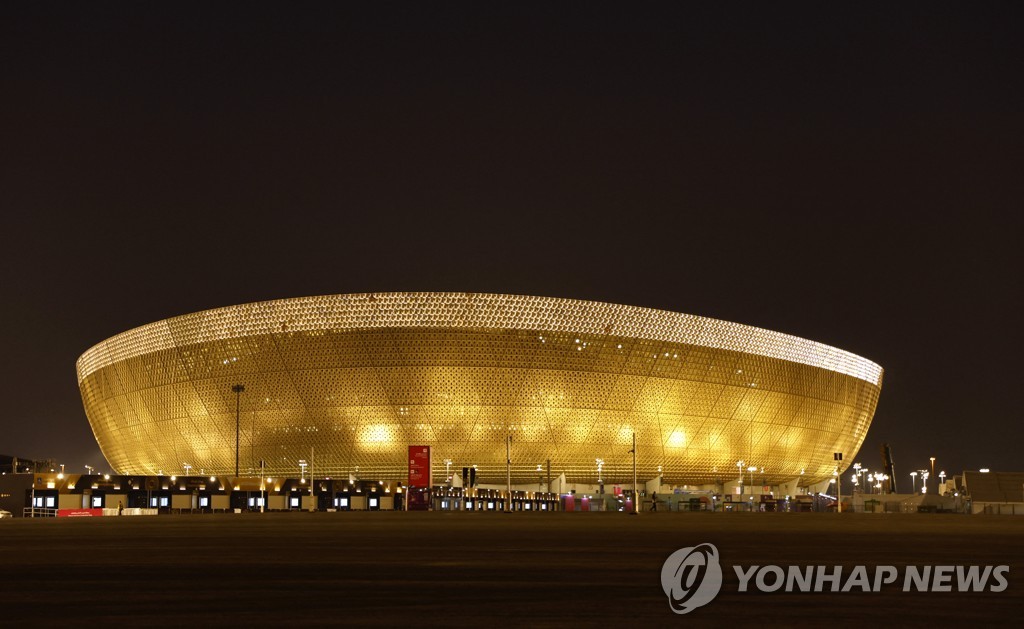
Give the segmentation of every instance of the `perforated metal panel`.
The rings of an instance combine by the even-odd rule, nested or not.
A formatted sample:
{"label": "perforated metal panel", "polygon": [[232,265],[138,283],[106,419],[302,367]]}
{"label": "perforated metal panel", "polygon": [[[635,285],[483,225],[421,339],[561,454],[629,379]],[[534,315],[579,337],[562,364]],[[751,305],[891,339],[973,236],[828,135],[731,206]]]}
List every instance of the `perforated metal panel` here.
{"label": "perforated metal panel", "polygon": [[454,468],[477,464],[483,483],[505,481],[505,434],[512,434],[514,483],[537,482],[537,467],[550,459],[554,474],[565,472],[569,481],[597,482],[597,458],[604,461],[602,478],[609,483],[631,479],[631,438],[637,432],[640,476],[650,479],[662,468],[666,482],[699,484],[736,479],[738,461],[759,468],[754,481],[772,485],[804,473],[808,483],[832,475],[832,452],[856,453],[867,431],[880,393],[882,370],[875,363],[829,346],[762,329],[695,316],[613,304],[510,295],[431,293],[391,293],[312,297],[248,304],[175,317],[126,332],[92,347],[78,361],[79,382],[87,415],[104,455],[117,471],[131,474],[182,473],[184,464],[220,475],[234,472],[236,411],[233,383],[246,386],[240,397],[241,469],[246,474],[265,459],[270,475],[295,475],[314,446],[317,474],[399,479],[405,474],[407,444],[432,445],[435,463],[449,458]]}

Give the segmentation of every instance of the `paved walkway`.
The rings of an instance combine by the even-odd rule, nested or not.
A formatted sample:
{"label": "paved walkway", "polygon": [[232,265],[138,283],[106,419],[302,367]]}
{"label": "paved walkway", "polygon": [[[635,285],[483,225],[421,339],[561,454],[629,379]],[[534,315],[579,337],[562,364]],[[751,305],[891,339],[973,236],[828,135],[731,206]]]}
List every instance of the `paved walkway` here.
{"label": "paved walkway", "polygon": [[[384,626],[520,625],[525,626],[654,626],[763,624],[777,626],[919,625],[990,624],[1016,627],[1024,604],[1024,517],[875,514],[758,514],[662,513],[633,516],[616,513],[430,513],[354,512],[171,516],[0,521],[0,612],[6,622],[36,616],[44,625],[122,623],[162,626],[187,623],[224,625],[341,624]],[[837,565],[854,565],[1010,564],[1009,587],[1003,592],[903,592],[898,584],[876,593],[740,593],[733,565]],[[718,546],[725,578],[718,598],[684,616],[673,614],[661,586],[661,566],[674,550],[706,542]]]}

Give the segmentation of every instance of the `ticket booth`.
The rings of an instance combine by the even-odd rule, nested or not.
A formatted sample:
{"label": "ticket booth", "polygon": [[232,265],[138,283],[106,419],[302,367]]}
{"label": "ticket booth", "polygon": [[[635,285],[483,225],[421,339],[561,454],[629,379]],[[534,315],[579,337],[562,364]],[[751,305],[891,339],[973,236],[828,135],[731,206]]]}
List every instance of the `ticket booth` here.
{"label": "ticket booth", "polygon": [[170,509],[171,495],[170,490],[156,490],[150,492],[149,499],[149,508],[166,509]]}
{"label": "ticket booth", "polygon": [[422,487],[410,487],[408,490],[408,510],[413,511],[425,511],[430,509],[431,492],[428,488]]}
{"label": "ticket booth", "polygon": [[246,508],[252,511],[259,511],[266,508],[265,498],[262,491],[251,491],[246,493]]}

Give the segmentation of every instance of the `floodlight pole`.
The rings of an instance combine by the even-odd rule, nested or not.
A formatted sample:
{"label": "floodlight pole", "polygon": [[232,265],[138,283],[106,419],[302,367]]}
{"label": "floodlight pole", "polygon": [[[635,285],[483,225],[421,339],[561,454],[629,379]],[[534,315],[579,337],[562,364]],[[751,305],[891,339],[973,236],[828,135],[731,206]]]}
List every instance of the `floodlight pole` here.
{"label": "floodlight pole", "polygon": [[836,477],[837,489],[837,513],[842,513],[841,492],[841,479],[842,475],[839,471],[839,466],[837,466],[837,473]]}
{"label": "floodlight pole", "polygon": [[638,507],[639,499],[637,481],[636,452],[636,436],[634,431],[632,437],[632,449],[629,451],[632,453],[633,461],[633,509],[631,513],[633,515],[638,515]]}
{"label": "floodlight pole", "polygon": [[841,465],[843,458],[843,454],[840,452],[834,452],[834,460],[836,464],[835,472],[836,488],[836,511],[838,514],[842,514],[841,491]]}
{"label": "floodlight pole", "polygon": [[510,512],[511,500],[511,483],[510,468],[511,460],[510,455],[511,435],[508,433],[506,441],[506,460],[507,482],[507,492],[504,511],[507,513]]}
{"label": "floodlight pole", "polygon": [[232,386],[232,390],[236,395],[236,446],[235,477],[238,478],[239,474],[239,458],[240,436],[240,395],[245,389],[243,384],[236,384]]}

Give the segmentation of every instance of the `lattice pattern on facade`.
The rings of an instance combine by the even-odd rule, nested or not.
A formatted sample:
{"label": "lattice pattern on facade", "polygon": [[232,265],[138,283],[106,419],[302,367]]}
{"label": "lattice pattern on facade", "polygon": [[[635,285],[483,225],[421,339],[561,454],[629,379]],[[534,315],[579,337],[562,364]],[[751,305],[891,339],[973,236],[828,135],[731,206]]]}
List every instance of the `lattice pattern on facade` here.
{"label": "lattice pattern on facade", "polygon": [[537,482],[550,459],[554,475],[565,472],[571,482],[597,482],[597,459],[604,460],[602,479],[611,484],[631,477],[630,442],[637,433],[641,477],[652,478],[660,467],[667,482],[698,484],[734,480],[738,461],[758,468],[753,482],[770,485],[804,474],[808,483],[832,475],[834,451],[856,453],[867,431],[880,393],[882,370],[876,363],[819,343],[739,324],[643,308],[563,299],[483,294],[397,293],[313,297],[247,304],[176,317],[125,332],[91,348],[77,362],[84,406],[102,451],[115,470],[132,474],[182,473],[184,464],[221,475],[235,471],[235,382],[246,385],[241,397],[241,465],[243,474],[265,459],[270,475],[295,474],[314,446],[317,474],[402,479],[407,445],[432,444],[435,464],[449,458],[454,469],[476,464],[484,483],[504,481],[506,433],[513,435],[513,482]]}

